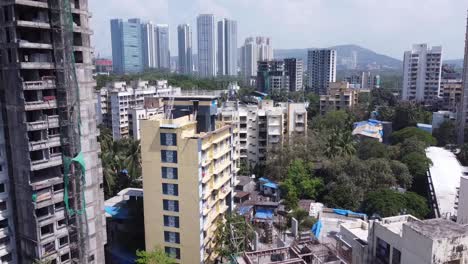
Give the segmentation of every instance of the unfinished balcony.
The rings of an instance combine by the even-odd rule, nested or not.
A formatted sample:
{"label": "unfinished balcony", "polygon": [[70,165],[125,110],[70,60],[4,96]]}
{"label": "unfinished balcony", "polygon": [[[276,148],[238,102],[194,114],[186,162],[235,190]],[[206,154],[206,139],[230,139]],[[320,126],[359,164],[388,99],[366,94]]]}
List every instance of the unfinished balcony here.
{"label": "unfinished balcony", "polygon": [[26,101],[25,104],[25,110],[28,111],[57,108],[57,101],[55,97],[56,96],[46,96],[48,97],[44,97],[42,100],[32,101]]}
{"label": "unfinished balcony", "polygon": [[54,147],[58,147],[61,145],[59,136],[54,136],[47,139],[40,140],[36,141],[30,141],[29,144],[29,149],[30,151],[34,151],[44,149],[48,149]]}
{"label": "unfinished balcony", "polygon": [[6,0],[7,2],[14,3],[18,5],[21,5],[31,7],[46,8],[44,9],[48,8],[48,1],[46,0]]}
{"label": "unfinished balcony", "polygon": [[23,90],[38,90],[55,89],[56,87],[55,78],[52,76],[44,76],[46,77],[42,77],[41,80],[37,81],[27,81],[23,82]]}
{"label": "unfinished balcony", "polygon": [[50,157],[43,157],[31,159],[31,170],[34,171],[40,170],[53,167],[60,166],[62,165],[62,157],[60,153],[55,153],[57,154],[51,154]]}
{"label": "unfinished balcony", "polygon": [[59,126],[59,119],[58,115],[48,116],[47,115],[39,120],[31,122],[27,122],[27,129],[28,131],[32,131],[43,130],[51,128],[58,128]]}
{"label": "unfinished balcony", "polygon": [[[15,11],[16,12],[15,17],[17,18],[16,23],[18,27],[22,27],[34,29],[34,28],[45,29],[50,29],[49,18],[47,9],[40,8],[30,5],[18,5]],[[36,1],[20,1],[22,2],[31,4]],[[39,2],[39,6],[44,3]]]}

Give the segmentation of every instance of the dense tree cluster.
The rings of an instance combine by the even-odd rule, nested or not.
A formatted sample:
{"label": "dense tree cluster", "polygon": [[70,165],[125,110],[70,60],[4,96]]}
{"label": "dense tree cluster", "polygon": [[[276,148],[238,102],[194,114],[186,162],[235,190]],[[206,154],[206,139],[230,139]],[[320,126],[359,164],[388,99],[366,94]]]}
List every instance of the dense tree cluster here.
{"label": "dense tree cluster", "polygon": [[104,190],[105,198],[107,199],[115,195],[122,189],[130,187],[141,187],[141,158],[140,141],[131,139],[113,140],[111,132],[108,128],[102,127],[101,126],[100,131],[99,141],[101,145],[101,153],[100,157],[102,162],[104,182],[105,187]]}
{"label": "dense tree cluster", "polygon": [[[428,121],[429,113],[420,106],[398,102],[391,93],[378,91],[373,93],[364,103],[377,109],[386,109],[389,120],[398,123],[393,126],[398,129],[392,135],[392,145],[387,145],[371,139],[358,140],[351,135],[354,122],[362,118],[353,111],[334,111],[313,118],[306,138],[290,138],[280,149],[271,149],[267,156],[266,175],[280,181],[285,204],[290,208],[295,208],[299,199],[313,199],[323,202],[328,206],[353,210],[360,210],[370,214],[376,213],[385,216],[395,212],[399,213],[403,212],[412,213],[419,217],[426,217],[429,211],[426,199],[426,173],[432,162],[425,155],[426,147],[437,144],[437,140],[428,133],[415,127],[416,123]],[[386,197],[402,202],[391,206],[378,200]]]}

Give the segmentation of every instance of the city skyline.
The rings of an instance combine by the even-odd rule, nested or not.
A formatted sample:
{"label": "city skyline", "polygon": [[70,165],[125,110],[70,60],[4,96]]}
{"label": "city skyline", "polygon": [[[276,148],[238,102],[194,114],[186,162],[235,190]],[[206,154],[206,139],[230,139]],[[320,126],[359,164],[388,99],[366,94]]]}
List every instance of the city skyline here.
{"label": "city skyline", "polygon": [[[213,13],[217,21],[224,17],[238,21],[238,47],[242,44],[246,37],[260,35],[272,37],[276,49],[291,48],[322,48],[344,44],[355,44],[401,60],[404,51],[414,43],[430,43],[444,46],[444,59],[459,59],[463,58],[465,9],[464,1],[451,1],[446,3],[441,1],[426,1],[423,8],[418,0],[404,1],[386,1],[360,0],[344,3],[333,1],[311,1],[299,0],[291,2],[279,1],[272,5],[267,0],[255,1],[244,0],[226,3],[214,0],[180,1],[154,0],[156,1],[141,0],[137,6],[133,1],[123,0],[106,0],[90,2],[90,11],[94,14],[91,23],[96,32],[92,43],[96,50],[96,54],[106,58],[111,55],[109,21],[113,18],[129,18],[136,17],[159,24],[170,24],[170,49],[172,55],[177,55],[177,25],[187,23],[194,27],[193,34],[196,35],[196,16],[203,13]],[[274,13],[282,12],[281,16],[289,19],[279,21]],[[327,19],[332,15],[341,19]],[[380,11],[386,9],[385,15]],[[326,38],[318,37],[326,34]],[[198,48],[194,42],[194,49]],[[97,35],[100,41],[96,42]],[[414,12],[415,7],[419,12]]]}

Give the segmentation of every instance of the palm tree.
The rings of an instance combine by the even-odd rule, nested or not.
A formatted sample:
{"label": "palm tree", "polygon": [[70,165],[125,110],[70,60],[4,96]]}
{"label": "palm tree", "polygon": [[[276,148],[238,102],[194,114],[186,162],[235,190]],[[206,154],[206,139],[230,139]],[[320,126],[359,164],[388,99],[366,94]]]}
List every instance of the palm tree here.
{"label": "palm tree", "polygon": [[139,140],[133,141],[133,140],[126,143],[128,143],[126,151],[127,155],[123,162],[124,166],[128,171],[128,173],[132,182],[137,179],[141,176],[141,149],[140,142]]}

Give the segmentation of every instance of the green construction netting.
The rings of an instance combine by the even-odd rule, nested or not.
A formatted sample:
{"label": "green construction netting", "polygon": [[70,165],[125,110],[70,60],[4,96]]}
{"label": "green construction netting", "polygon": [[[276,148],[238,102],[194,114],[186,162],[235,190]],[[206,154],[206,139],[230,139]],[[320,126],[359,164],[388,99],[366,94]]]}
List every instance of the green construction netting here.
{"label": "green construction netting", "polygon": [[80,215],[85,213],[85,208],[86,202],[84,194],[82,190],[82,207],[83,208],[75,210],[70,208],[69,203],[69,195],[68,191],[69,183],[69,174],[72,163],[78,164],[80,166],[81,174],[82,189],[83,190],[86,183],[85,174],[86,169],[85,164],[84,157],[81,151],[78,155],[73,158],[67,157],[64,156],[63,161],[64,159],[64,201],[67,211],[71,215],[76,214]]}

